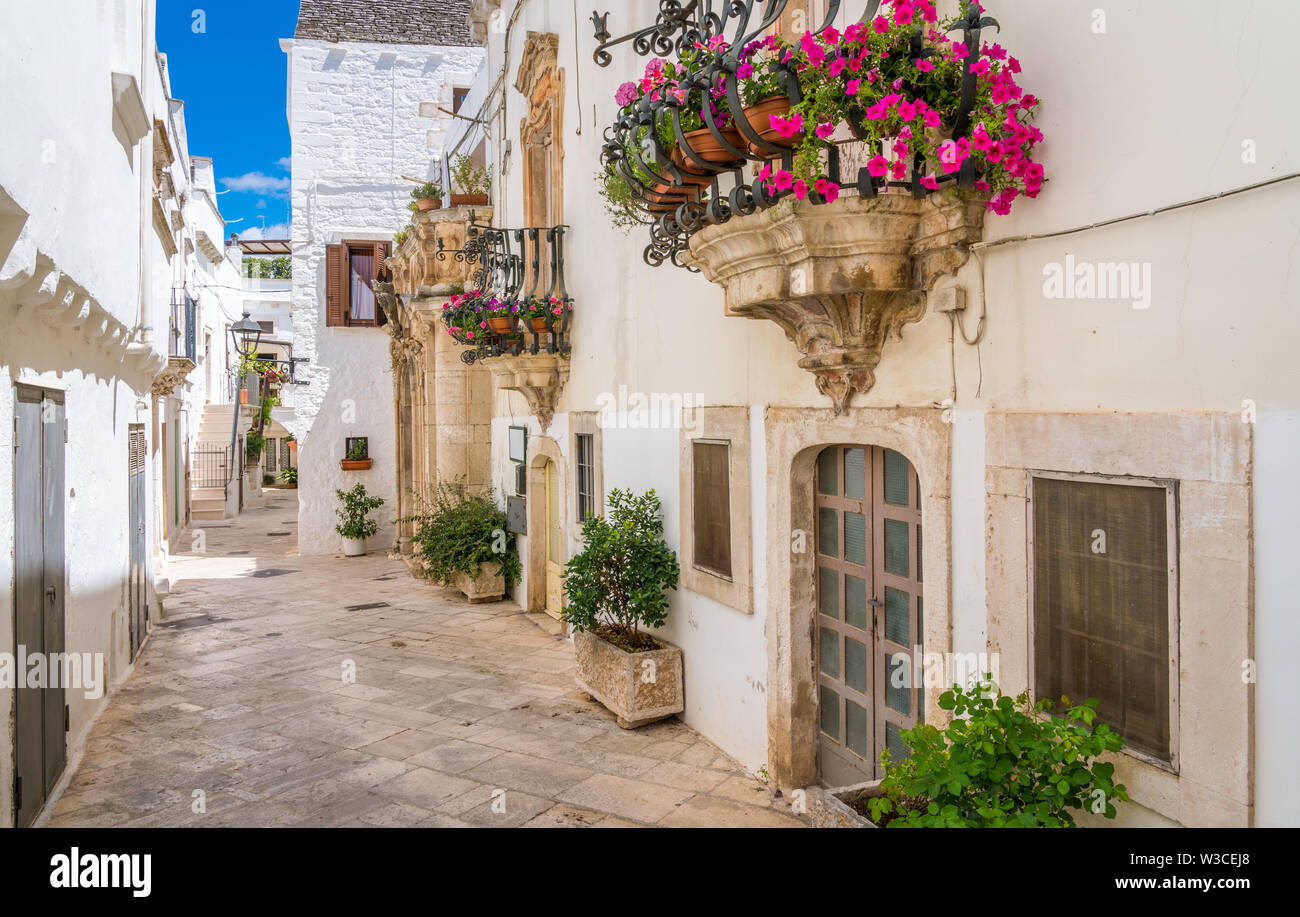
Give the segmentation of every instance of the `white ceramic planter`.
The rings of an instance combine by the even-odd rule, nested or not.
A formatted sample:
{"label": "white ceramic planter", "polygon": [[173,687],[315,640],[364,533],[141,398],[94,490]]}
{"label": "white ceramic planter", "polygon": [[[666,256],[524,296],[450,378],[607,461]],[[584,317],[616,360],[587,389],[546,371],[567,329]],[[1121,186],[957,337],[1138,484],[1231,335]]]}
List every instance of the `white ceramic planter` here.
{"label": "white ceramic planter", "polygon": [[345,556],[363,556],[367,553],[366,548],[366,539],[361,539],[343,538]]}

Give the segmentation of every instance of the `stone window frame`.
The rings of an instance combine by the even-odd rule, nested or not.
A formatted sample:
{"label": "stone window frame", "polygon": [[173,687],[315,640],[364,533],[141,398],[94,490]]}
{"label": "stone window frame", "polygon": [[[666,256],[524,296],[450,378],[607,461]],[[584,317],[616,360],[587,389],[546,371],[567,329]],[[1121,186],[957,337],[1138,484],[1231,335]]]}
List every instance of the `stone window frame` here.
{"label": "stone window frame", "polygon": [[1186,826],[1249,826],[1253,821],[1254,722],[1253,687],[1240,679],[1241,661],[1253,657],[1251,638],[1254,616],[1251,510],[1251,458],[1253,430],[1236,412],[1087,413],[993,412],[985,417],[987,650],[1000,653],[1000,688],[1011,696],[1029,687],[1031,605],[1028,542],[1028,471],[1039,469],[1068,469],[1074,472],[1178,481],[1179,655],[1179,721],[1200,723],[1197,729],[1178,731],[1178,774],[1129,752],[1105,757],[1116,764],[1116,779],[1127,786],[1132,803]]}
{"label": "stone window frame", "polygon": [[519,143],[523,172],[522,198],[525,222],[529,225],[538,225],[532,211],[534,176],[529,152],[532,147],[543,147],[549,168],[546,191],[548,215],[545,219],[549,226],[564,223],[563,207],[564,187],[563,109],[565,88],[565,72],[558,64],[559,36],[555,33],[528,31],[514,86],[527,100],[526,112],[519,125]]}
{"label": "stone window frame", "polygon": [[[751,437],[749,408],[741,407],[699,407],[683,412],[683,422],[679,432],[679,554],[682,586],[747,615],[753,615],[751,475]],[[694,565],[694,482],[693,445],[696,440],[727,443],[730,499],[731,576],[727,577]]]}
{"label": "stone window frame", "polygon": [[592,435],[593,497],[593,512],[598,515],[604,515],[603,438],[599,412],[585,411],[569,413],[569,432],[571,460],[568,464],[570,481],[568,491],[572,495],[571,534],[573,538],[581,540],[582,520],[578,518],[577,505],[577,455],[577,435]]}
{"label": "stone window frame", "polygon": [[1028,601],[1027,618],[1028,635],[1027,680],[1031,698],[1037,702],[1035,652],[1037,644],[1036,609],[1037,583],[1035,579],[1034,524],[1034,484],[1036,479],[1148,487],[1164,490],[1166,494],[1166,562],[1170,567],[1167,616],[1168,626],[1167,634],[1169,663],[1168,677],[1169,757],[1165,758],[1124,745],[1123,753],[1153,766],[1177,775],[1179,758],[1179,608],[1180,586],[1178,557],[1180,544],[1178,506],[1178,480],[1146,476],[1064,472],[1047,469],[1026,469],[1026,513]]}

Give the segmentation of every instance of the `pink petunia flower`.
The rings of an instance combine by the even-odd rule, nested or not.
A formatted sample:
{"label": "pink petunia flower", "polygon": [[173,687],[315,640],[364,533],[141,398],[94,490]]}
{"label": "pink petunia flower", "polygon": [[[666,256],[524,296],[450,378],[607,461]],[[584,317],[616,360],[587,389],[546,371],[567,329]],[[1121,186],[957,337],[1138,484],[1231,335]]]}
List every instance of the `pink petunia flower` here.
{"label": "pink petunia flower", "polygon": [[852,79],[847,82],[846,87],[846,95],[852,96],[856,96],[860,85],[860,81],[856,79]]}
{"label": "pink petunia flower", "polygon": [[934,64],[927,59],[922,58],[915,61],[916,68],[923,72],[931,72],[934,68]]}
{"label": "pink petunia flower", "polygon": [[868,161],[867,166],[869,174],[875,177],[880,177],[885,175],[889,164],[883,155],[877,154]]}
{"label": "pink petunia flower", "polygon": [[877,34],[885,34],[890,30],[890,25],[887,19],[883,16],[877,16],[872,22],[872,27]]}
{"label": "pink petunia flower", "polygon": [[798,180],[793,183],[792,190],[797,200],[804,200],[807,196],[807,184],[802,180]]}
{"label": "pink petunia flower", "polygon": [[839,185],[824,178],[818,178],[814,184],[815,190],[823,196],[827,203],[832,203],[837,199],[840,189]]}
{"label": "pink petunia flower", "polygon": [[835,125],[830,122],[823,122],[818,125],[815,130],[816,135],[821,139],[829,139],[835,130]]}

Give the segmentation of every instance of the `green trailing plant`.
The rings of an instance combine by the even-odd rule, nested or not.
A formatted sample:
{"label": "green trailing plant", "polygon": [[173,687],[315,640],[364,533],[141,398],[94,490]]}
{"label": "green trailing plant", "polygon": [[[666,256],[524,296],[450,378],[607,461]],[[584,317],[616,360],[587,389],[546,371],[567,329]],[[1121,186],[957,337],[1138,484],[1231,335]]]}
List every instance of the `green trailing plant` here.
{"label": "green trailing plant", "polygon": [[247,461],[251,464],[257,462],[261,455],[265,441],[262,433],[256,430],[250,430],[246,435],[245,444]]}
{"label": "green trailing plant", "polygon": [[634,228],[647,222],[639,209],[640,199],[634,192],[617,168],[612,165],[598,170],[596,174],[597,187],[605,211],[613,226],[626,234]]}
{"label": "green trailing plant", "polygon": [[589,516],[583,524],[584,549],[567,562],[564,586],[568,601],[562,618],[577,631],[591,631],[630,652],[657,648],[658,644],[640,628],[659,628],[666,620],[669,601],[666,590],[677,589],[680,573],[677,557],[663,540],[663,524],[660,501],[652,489],[639,496],[628,490],[613,489],[608,496],[609,513]]}
{"label": "green trailing plant", "polygon": [[468,155],[459,155],[453,161],[450,170],[452,184],[463,194],[488,194],[491,187],[491,176],[486,166],[482,167],[476,167]]}
{"label": "green trailing plant", "polygon": [[965,691],[957,685],[940,696],[939,706],[954,716],[944,730],[925,723],[901,733],[912,752],[906,760],[892,761],[887,750],[881,754],[885,775],[881,783],[882,795],[868,801],[873,820],[888,827],[1074,827],[1073,809],[1115,818],[1115,801],[1129,800],[1125,786],[1114,782],[1114,764],[1095,761],[1098,756],[1120,750],[1123,739],[1105,723],[1096,722],[1096,699],[1073,706],[1063,697],[1064,715],[1052,715],[1053,703],[1044,700],[1032,705],[1026,692],[1014,698],[1002,694],[988,677]]}
{"label": "green trailing plant", "polygon": [[482,492],[471,492],[463,481],[442,483],[434,493],[431,503],[425,511],[406,520],[416,523],[413,540],[430,576],[443,583],[450,583],[458,572],[476,580],[485,564],[496,564],[508,587],[521,580],[521,566],[514,535],[507,531],[506,513],[497,506],[492,488]]}
{"label": "green trailing plant", "polygon": [[366,442],[356,441],[347,449],[346,456],[346,460],[353,461],[358,461],[366,459],[368,450]]}
{"label": "green trailing plant", "polygon": [[350,491],[336,490],[336,495],[341,505],[335,509],[340,521],[336,528],[336,532],[346,539],[363,540],[376,534],[378,530],[378,523],[369,517],[369,513],[386,503],[383,498],[369,495],[363,483],[358,483]]}
{"label": "green trailing plant", "polygon": [[298,484],[298,468],[290,466],[282,469],[279,473],[279,478],[282,483],[287,484]]}

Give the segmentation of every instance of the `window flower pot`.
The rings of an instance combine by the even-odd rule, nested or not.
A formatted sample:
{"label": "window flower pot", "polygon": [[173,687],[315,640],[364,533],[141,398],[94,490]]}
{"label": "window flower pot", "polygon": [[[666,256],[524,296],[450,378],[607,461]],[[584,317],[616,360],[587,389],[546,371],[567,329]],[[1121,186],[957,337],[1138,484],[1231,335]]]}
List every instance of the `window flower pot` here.
{"label": "window flower pot", "polygon": [[416,201],[417,207],[420,212],[426,212],[434,210],[441,209],[443,201],[439,198],[418,198]]}
{"label": "window flower pot", "polygon": [[366,546],[366,539],[355,539],[343,537],[344,555],[349,557],[358,556],[363,556],[367,553]]}
{"label": "window flower pot", "polygon": [[632,729],[684,711],[683,665],[681,649],[655,637],[660,648],[636,653],[629,652],[588,631],[575,631],[573,635],[576,669],[576,681],[579,687],[616,715],[619,727]]}
{"label": "window flower pot", "polygon": [[[715,163],[728,164],[736,161],[736,157],[722,147],[709,128],[705,127],[685,133],[687,143],[698,159]],[[718,129],[722,136],[730,145],[741,150],[746,143],[736,127],[726,127]]]}
{"label": "window flower pot", "polygon": [[371,468],[373,459],[368,458],[363,459],[342,459],[340,462],[341,469],[347,471],[367,470]]}
{"label": "window flower pot", "polygon": [[493,315],[488,317],[487,321],[492,331],[498,334],[509,334],[514,330],[512,317],[508,315]]}
{"label": "window flower pot", "polygon": [[473,578],[463,573],[457,572],[453,585],[461,591],[471,604],[498,601],[505,596],[505,584],[499,563],[481,563],[478,578]]}
{"label": "window flower pot", "polygon": [[489,198],[487,194],[450,194],[450,207],[476,206],[487,206],[489,202]]}
{"label": "window flower pot", "polygon": [[[773,115],[784,118],[789,116],[790,104],[788,96],[780,95],[766,98],[744,109],[743,113],[750,126],[763,139],[771,144],[786,148],[792,148],[802,140],[802,133],[787,138],[771,127],[771,119]],[[748,147],[753,154],[765,158],[769,158],[778,155],[749,143]]]}
{"label": "window flower pot", "polygon": [[645,194],[649,211],[661,213],[675,211],[684,201],[698,199],[698,188],[694,186],[675,186],[667,182],[657,182]]}
{"label": "window flower pot", "polygon": [[529,322],[530,329],[535,333],[542,334],[550,333],[551,329],[546,318],[537,316],[531,316]]}
{"label": "window flower pot", "polygon": [[685,155],[679,148],[675,148],[670,155],[671,161],[681,170],[683,183],[703,187],[710,186],[713,180],[713,175],[703,171],[696,166],[687,163]]}

